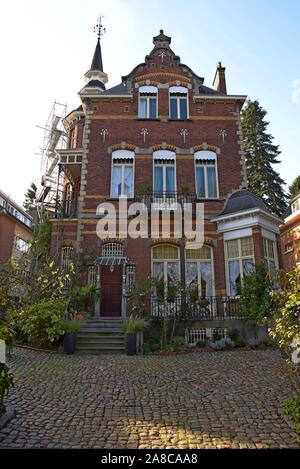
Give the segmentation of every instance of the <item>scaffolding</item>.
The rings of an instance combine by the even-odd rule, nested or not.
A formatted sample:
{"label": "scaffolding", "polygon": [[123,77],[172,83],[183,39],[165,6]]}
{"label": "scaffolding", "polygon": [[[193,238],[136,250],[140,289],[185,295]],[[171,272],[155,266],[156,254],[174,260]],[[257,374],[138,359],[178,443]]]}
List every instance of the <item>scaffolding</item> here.
{"label": "scaffolding", "polygon": [[68,135],[64,127],[64,121],[66,116],[67,106],[55,101],[51,110],[45,126],[37,126],[44,131],[43,139],[40,156],[41,156],[40,177],[37,186],[37,206],[39,219],[45,212],[50,213],[55,211],[56,204],[60,200],[63,189],[63,176],[59,167],[59,155],[58,150],[67,148]]}

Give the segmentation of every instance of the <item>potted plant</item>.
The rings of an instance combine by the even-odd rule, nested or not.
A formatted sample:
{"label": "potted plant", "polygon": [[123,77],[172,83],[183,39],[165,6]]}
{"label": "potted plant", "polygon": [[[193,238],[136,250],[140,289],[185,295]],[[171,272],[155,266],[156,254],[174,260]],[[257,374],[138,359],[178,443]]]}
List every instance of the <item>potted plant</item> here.
{"label": "potted plant", "polygon": [[152,185],[150,181],[148,180],[144,180],[139,186],[137,192],[139,196],[140,196],[143,203],[147,206],[148,206],[149,198],[151,196],[152,190]]}
{"label": "potted plant", "polygon": [[74,354],[76,348],[77,334],[78,331],[82,325],[82,321],[77,320],[73,319],[74,320],[63,320],[62,323],[62,327],[65,333],[64,334],[63,344],[64,352],[67,354]]}
{"label": "potted plant", "polygon": [[[122,323],[122,329],[125,333],[125,344],[126,354],[131,356],[136,355],[137,351],[137,343],[138,335],[141,336],[143,332],[148,326],[148,322],[142,318],[138,318],[130,317]],[[143,340],[138,341],[141,343]]]}

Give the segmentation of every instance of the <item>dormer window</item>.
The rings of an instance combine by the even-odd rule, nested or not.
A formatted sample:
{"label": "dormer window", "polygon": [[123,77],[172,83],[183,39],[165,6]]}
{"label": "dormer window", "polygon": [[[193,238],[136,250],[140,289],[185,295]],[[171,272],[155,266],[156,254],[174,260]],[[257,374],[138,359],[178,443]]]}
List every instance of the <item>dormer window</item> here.
{"label": "dormer window", "polygon": [[148,119],[157,119],[157,88],[153,86],[143,86],[139,88],[139,118]]}
{"label": "dormer window", "polygon": [[170,119],[175,120],[183,120],[188,118],[188,89],[184,87],[179,86],[169,87],[170,107]]}

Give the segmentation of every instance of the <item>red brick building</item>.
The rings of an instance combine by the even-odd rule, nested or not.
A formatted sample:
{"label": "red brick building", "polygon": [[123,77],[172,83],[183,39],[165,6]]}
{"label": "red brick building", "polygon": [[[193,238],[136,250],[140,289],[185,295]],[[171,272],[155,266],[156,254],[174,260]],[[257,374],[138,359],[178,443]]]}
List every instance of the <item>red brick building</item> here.
{"label": "red brick building", "polygon": [[[52,256],[59,258],[63,269],[67,270],[73,252],[93,252],[95,261],[88,269],[86,281],[97,283],[101,289],[101,299],[95,306],[95,316],[126,316],[126,293],[134,281],[150,275],[165,279],[166,284],[181,279],[186,286],[194,282],[198,287],[199,297],[235,296],[238,284],[253,265],[265,259],[271,270],[279,265],[279,219],[268,211],[263,201],[249,192],[246,187],[246,172],[243,152],[240,112],[247,96],[227,94],[225,69],[219,62],[211,88],[204,84],[204,79],[183,63],[170,47],[171,39],[162,31],[153,39],[154,47],[143,63],[137,65],[117,86],[106,89],[108,78],[103,70],[100,41],[98,40],[90,70],[85,74],[87,83],[79,94],[82,104],[66,117],[66,126],[69,136],[69,148],[59,151],[61,174],[65,174],[64,189],[57,204],[52,233]],[[121,238],[119,233],[107,240],[100,240],[96,233],[96,226],[103,213],[96,213],[97,206],[105,201],[112,204],[118,209],[121,195],[128,197],[128,203],[143,201],[148,208],[150,202],[160,214],[172,213],[172,204],[190,202],[194,219],[196,202],[204,203],[205,230],[203,247],[192,250],[188,248],[185,239],[170,235],[164,239],[158,236],[146,239]]]}
{"label": "red brick building", "polygon": [[280,227],[282,256],[283,258],[283,268],[287,271],[291,270],[295,267],[300,265],[300,192],[290,203],[287,211],[284,216],[284,223]]}
{"label": "red brick building", "polygon": [[0,191],[0,262],[5,262],[11,259],[12,257],[17,258],[21,257],[23,253],[27,251],[33,236],[33,220],[31,216],[8,196],[4,192]]}

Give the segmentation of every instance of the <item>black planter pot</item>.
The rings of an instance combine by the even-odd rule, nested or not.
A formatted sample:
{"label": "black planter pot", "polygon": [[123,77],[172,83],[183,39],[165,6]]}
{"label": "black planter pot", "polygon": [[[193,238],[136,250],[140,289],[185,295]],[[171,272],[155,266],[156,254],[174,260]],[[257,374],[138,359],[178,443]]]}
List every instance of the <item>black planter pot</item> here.
{"label": "black planter pot", "polygon": [[136,350],[137,334],[132,332],[128,332],[126,333],[125,344],[126,354],[132,356],[132,355],[136,355]]}
{"label": "black planter pot", "polygon": [[74,354],[76,346],[77,334],[74,332],[66,332],[64,336],[64,340],[63,344],[64,348],[64,352],[67,354]]}

